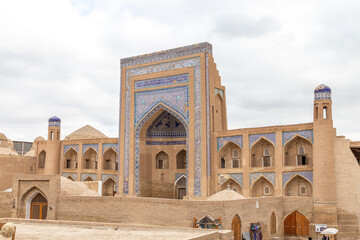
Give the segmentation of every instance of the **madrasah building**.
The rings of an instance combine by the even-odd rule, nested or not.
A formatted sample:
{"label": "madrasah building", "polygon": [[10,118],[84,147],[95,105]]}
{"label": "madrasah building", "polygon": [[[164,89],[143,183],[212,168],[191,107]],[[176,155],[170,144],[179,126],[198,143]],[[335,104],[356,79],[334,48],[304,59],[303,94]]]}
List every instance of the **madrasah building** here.
{"label": "madrasah building", "polygon": [[[162,225],[166,226],[203,227],[220,219],[222,228],[234,230],[231,238],[240,239],[241,234],[252,230],[251,226],[259,224],[264,239],[288,236],[319,237],[319,224],[337,228],[340,239],[359,239],[360,174],[359,170],[360,152],[360,142],[354,142],[337,135],[333,125],[331,89],[323,84],[314,89],[313,118],[309,123],[227,130],[226,93],[213,57],[211,44],[205,42],[197,44],[139,56],[121,59],[120,117],[118,138],[110,138],[88,125],[61,139],[61,120],[57,117],[49,118],[47,140],[41,137],[36,138],[28,152],[23,155],[16,153],[12,143],[4,134],[0,135],[0,211],[0,217],[31,218]],[[32,210],[36,204],[42,207]]]}

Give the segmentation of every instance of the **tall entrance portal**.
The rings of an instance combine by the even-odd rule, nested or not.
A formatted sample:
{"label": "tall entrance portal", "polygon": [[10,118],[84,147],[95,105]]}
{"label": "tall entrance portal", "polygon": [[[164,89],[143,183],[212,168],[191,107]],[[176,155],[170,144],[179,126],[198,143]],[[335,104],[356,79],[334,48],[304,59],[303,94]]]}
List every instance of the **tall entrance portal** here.
{"label": "tall entrance portal", "polygon": [[[180,174],[185,177],[187,173],[187,156],[186,151],[187,147],[186,140],[186,129],[183,123],[173,115],[165,110],[162,109],[152,115],[139,131],[139,145],[140,189],[139,196],[147,197],[168,198],[183,198],[186,194],[186,178],[178,179],[175,178]],[[183,164],[178,164],[180,160]]]}

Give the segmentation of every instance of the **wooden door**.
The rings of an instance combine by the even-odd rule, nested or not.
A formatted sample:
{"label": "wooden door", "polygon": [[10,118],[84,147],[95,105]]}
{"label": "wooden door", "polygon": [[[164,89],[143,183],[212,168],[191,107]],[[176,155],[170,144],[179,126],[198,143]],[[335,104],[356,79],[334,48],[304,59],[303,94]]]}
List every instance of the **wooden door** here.
{"label": "wooden door", "polygon": [[284,221],[284,234],[290,236],[308,236],[309,234],[309,222],[304,215],[303,215],[297,211],[296,211],[289,215],[288,215]]}
{"label": "wooden door", "polygon": [[46,219],[47,215],[47,211],[48,205],[47,201],[39,192],[33,199],[31,203],[31,207],[30,216],[31,219]]}
{"label": "wooden door", "polygon": [[183,199],[183,198],[186,194],[186,188],[178,188],[178,199]]}
{"label": "wooden door", "polygon": [[233,232],[234,240],[241,240],[241,224],[240,217],[237,215],[235,215],[232,221],[232,228]]}

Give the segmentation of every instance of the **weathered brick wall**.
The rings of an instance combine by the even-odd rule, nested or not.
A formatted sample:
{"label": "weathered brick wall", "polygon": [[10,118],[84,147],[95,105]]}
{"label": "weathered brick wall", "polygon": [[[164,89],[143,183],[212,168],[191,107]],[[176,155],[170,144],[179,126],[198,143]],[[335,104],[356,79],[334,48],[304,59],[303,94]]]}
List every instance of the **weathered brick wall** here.
{"label": "weathered brick wall", "polygon": [[10,217],[11,212],[12,208],[12,193],[10,192],[0,192],[0,218],[9,217]]}

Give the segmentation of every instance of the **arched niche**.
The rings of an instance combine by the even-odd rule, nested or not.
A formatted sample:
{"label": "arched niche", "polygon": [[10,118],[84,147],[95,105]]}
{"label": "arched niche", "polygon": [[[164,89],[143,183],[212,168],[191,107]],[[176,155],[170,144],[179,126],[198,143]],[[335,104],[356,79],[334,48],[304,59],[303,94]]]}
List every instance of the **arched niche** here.
{"label": "arched niche", "polygon": [[175,183],[176,194],[175,192],[176,199],[183,199],[184,196],[186,196],[186,184],[187,180],[186,175],[185,177],[184,175],[180,177]]}
{"label": "arched niche", "polygon": [[69,175],[67,178],[73,181],[75,181],[72,176]]}
{"label": "arched niche", "polygon": [[116,192],[115,191],[116,182],[111,178],[109,178],[103,183],[102,188],[102,196],[114,196]]}
{"label": "arched niche", "polygon": [[274,166],[274,154],[275,150],[274,146],[271,142],[264,138],[260,138],[251,148],[251,167],[269,167]]}
{"label": "arched niche", "polygon": [[239,183],[234,180],[231,178],[230,178],[225,181],[225,182],[221,184],[220,189],[220,190],[224,190],[229,188],[229,189],[233,190],[238,193],[241,194],[242,194],[242,189]]}
{"label": "arched niche", "polygon": [[83,169],[97,169],[97,153],[94,149],[90,147],[84,152],[83,159]]}
{"label": "arched niche", "polygon": [[296,136],[288,142],[286,144],[284,148],[284,165],[287,166],[310,165],[312,165],[313,153],[312,143],[307,139],[304,138],[300,136]]}
{"label": "arched niche", "polygon": [[65,168],[70,169],[76,169],[77,167],[77,152],[72,148],[70,148],[65,154]]}
{"label": "arched niche", "polygon": [[186,164],[187,166],[186,159],[186,154],[187,154],[185,150],[181,150],[181,152],[180,150],[176,156],[176,163],[177,169],[186,169]]}
{"label": "arched niche", "polygon": [[45,166],[46,152],[43,150],[39,153],[38,158],[38,168],[44,168]]}
{"label": "arched niche", "polygon": [[265,178],[265,177],[262,176],[256,180],[253,184],[251,188],[251,196],[253,197],[272,196],[274,195],[274,187],[270,181]]}
{"label": "arched niche", "polygon": [[276,216],[274,212],[273,211],[270,217],[270,235],[275,235],[277,232],[277,227]]}
{"label": "arched niche", "polygon": [[220,94],[216,94],[215,99],[215,105],[213,109],[213,113],[214,129],[215,131],[219,131],[224,130],[224,111],[223,100]]}
{"label": "arched niche", "polygon": [[156,168],[159,169],[168,169],[169,167],[169,155],[163,151],[160,151],[156,156]]}
{"label": "arched niche", "polygon": [[117,164],[117,153],[114,149],[110,148],[106,150],[103,155],[103,169],[105,170],[109,170],[116,171],[118,167]]}
{"label": "arched niche", "polygon": [[242,166],[242,152],[241,148],[237,145],[231,142],[227,142],[220,150],[219,153],[219,164],[220,168],[241,168]]}
{"label": "arched niche", "polygon": [[297,175],[291,179],[285,186],[285,195],[288,196],[297,196],[312,197],[312,185],[308,180],[303,177],[299,175]]}
{"label": "arched niche", "polygon": [[86,177],[84,181],[95,181],[89,176],[87,177]]}

